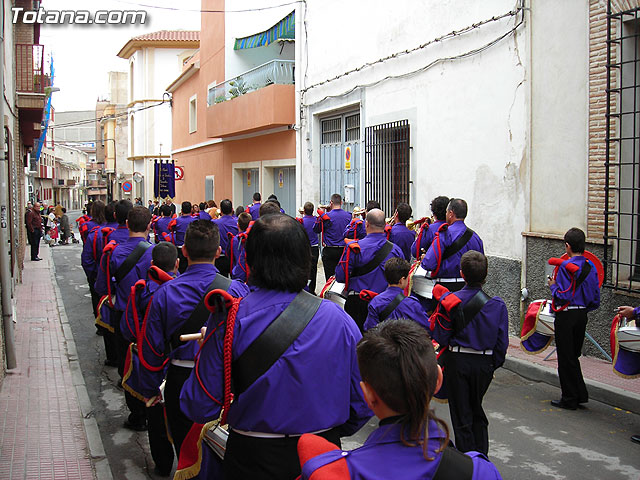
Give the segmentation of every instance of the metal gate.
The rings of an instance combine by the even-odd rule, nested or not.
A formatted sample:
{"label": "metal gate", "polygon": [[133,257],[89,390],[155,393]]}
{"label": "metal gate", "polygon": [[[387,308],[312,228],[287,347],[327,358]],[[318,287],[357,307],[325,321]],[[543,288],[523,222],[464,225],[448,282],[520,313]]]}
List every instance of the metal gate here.
{"label": "metal gate", "polygon": [[295,193],[296,178],[295,177],[295,167],[274,168],[274,180],[273,193],[277,196],[282,209],[288,214],[295,217],[297,213],[295,202],[296,198]]}
{"label": "metal gate", "polygon": [[348,113],[338,117],[322,120],[321,124],[322,130],[320,152],[320,202],[328,203],[332,194],[337,193],[345,197],[345,185],[352,185],[354,194],[352,201],[344,203],[343,208],[350,210],[357,204],[361,202],[360,175],[360,113]]}
{"label": "metal gate", "polygon": [[390,217],[399,202],[409,203],[410,197],[409,185],[410,181],[410,128],[408,119],[365,128],[365,196],[367,200],[378,200],[383,211]]}
{"label": "metal gate", "polygon": [[243,179],[243,204],[248,205],[252,204],[253,198],[253,193],[260,192],[259,173],[258,167],[251,169],[246,169],[242,171]]}

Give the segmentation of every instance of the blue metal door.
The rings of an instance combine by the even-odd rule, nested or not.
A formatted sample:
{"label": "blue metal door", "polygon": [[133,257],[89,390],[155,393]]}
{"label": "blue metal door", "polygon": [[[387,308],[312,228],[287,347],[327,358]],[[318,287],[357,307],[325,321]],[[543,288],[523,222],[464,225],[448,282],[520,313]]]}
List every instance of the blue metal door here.
{"label": "blue metal door", "polygon": [[259,171],[256,167],[252,169],[246,169],[242,171],[243,177],[243,205],[250,205],[253,200],[253,194],[256,192],[260,192],[259,175]]}
{"label": "blue metal door", "polygon": [[295,201],[296,200],[295,193],[296,178],[295,177],[295,167],[274,168],[274,180],[273,193],[277,196],[282,208],[289,215],[295,217],[297,212]]}

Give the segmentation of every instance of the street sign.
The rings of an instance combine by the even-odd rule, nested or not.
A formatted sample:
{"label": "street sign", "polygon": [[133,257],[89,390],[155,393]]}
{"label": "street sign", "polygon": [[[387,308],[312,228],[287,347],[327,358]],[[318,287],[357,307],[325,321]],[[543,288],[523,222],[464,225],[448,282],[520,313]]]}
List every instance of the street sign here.
{"label": "street sign", "polygon": [[132,189],[132,184],[130,181],[127,181],[123,182],[121,187],[124,193],[131,193]]}
{"label": "street sign", "polygon": [[278,176],[279,188],[283,188],[284,184],[284,172],[283,170],[279,170]]}
{"label": "street sign", "polygon": [[175,175],[175,180],[182,180],[184,177],[184,168],[180,166],[175,166],[175,171],[174,169]]}
{"label": "street sign", "polygon": [[247,186],[251,187],[251,171],[247,171]]}
{"label": "street sign", "polygon": [[351,154],[352,154],[350,145],[345,148],[345,152],[344,156],[345,160],[344,166],[345,164],[345,170],[351,170]]}

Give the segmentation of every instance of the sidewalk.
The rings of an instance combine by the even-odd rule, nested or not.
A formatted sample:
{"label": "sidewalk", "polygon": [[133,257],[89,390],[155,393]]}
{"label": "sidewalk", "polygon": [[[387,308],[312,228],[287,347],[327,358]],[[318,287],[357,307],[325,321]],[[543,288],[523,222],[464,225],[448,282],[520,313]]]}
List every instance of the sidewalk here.
{"label": "sidewalk", "polygon": [[[581,356],[580,361],[583,375],[591,399],[640,414],[640,381],[636,379],[625,379],[614,373],[611,363],[597,358]],[[504,367],[526,378],[537,381],[548,383],[559,387],[559,382],[557,374],[557,357],[554,352],[548,360],[544,360],[554,349],[553,343],[546,351],[532,356],[521,349],[519,338],[510,336],[510,342]]]}
{"label": "sidewalk", "polygon": [[[95,420],[91,415],[91,407],[77,359],[75,347],[52,273],[50,248],[43,244],[40,249],[41,262],[25,261],[23,281],[16,289],[17,310],[15,332],[18,368],[7,373],[0,387],[0,478],[53,479],[90,479],[111,477]],[[109,473],[104,477],[100,472]]]}

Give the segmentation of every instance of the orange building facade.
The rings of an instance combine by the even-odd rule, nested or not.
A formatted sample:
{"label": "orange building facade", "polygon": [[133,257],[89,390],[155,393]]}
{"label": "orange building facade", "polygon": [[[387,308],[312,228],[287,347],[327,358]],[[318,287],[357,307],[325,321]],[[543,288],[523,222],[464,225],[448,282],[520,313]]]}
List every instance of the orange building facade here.
{"label": "orange building facade", "polygon": [[[291,36],[293,13],[276,12],[273,16],[280,15],[280,21],[261,18],[248,19],[244,14],[241,26],[233,15],[205,12],[226,10],[223,0],[203,0],[200,50],[185,65],[182,73],[167,89],[172,95],[172,157],[180,174],[176,182],[176,201],[200,202],[212,199],[218,203],[225,198],[230,198],[235,206],[251,203],[253,192],[260,192],[265,199],[275,193],[286,212],[295,216],[296,177],[295,172],[296,155],[295,120],[294,51],[292,39],[281,39],[276,32],[269,44],[252,48],[236,48],[241,44],[264,38],[277,30]],[[226,1],[226,9],[232,8],[232,2]],[[256,35],[245,35],[252,30]]]}

